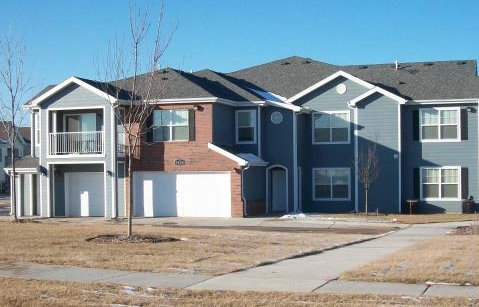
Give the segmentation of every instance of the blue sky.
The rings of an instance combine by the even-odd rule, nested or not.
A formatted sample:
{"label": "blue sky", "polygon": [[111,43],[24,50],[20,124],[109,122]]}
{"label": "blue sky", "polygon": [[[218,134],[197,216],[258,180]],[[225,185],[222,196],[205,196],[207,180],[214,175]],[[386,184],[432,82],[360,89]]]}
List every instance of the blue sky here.
{"label": "blue sky", "polygon": [[[479,59],[479,24],[476,19],[479,12],[479,1],[437,1],[416,0],[389,1],[345,0],[340,1],[248,0],[165,0],[167,25],[176,22],[178,26],[171,45],[162,61],[162,65],[176,67],[187,71],[208,68],[219,71],[228,72],[294,55],[310,57],[316,60],[337,64],[352,64],[442,60],[455,59]],[[26,59],[27,73],[36,91],[49,84],[56,84],[72,75],[88,78],[96,78],[95,58],[103,58],[109,42],[115,35],[128,37],[128,18],[130,2],[126,0],[64,1],[4,0],[0,12],[0,34],[10,29],[15,35],[22,38],[27,50]],[[159,11],[159,1],[135,1],[140,6],[150,5],[153,17]]]}

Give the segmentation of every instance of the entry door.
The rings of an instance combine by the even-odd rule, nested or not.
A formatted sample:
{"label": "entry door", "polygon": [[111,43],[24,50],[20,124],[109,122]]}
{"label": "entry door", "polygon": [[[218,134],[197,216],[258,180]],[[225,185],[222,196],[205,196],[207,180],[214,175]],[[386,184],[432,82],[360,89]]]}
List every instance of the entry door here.
{"label": "entry door", "polygon": [[271,206],[272,212],[286,212],[287,197],[286,188],[286,171],[283,169],[272,169],[271,172]]}

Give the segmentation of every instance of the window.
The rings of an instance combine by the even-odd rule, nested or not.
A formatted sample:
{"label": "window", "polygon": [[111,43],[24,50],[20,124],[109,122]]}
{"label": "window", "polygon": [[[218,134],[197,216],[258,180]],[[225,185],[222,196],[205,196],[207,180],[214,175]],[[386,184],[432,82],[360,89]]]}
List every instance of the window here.
{"label": "window", "polygon": [[460,167],[443,167],[441,168],[421,168],[421,199],[458,199],[460,190]]}
{"label": "window", "polygon": [[317,169],[313,169],[313,200],[350,200],[350,168],[319,168]]}
{"label": "window", "polygon": [[350,115],[349,111],[335,111],[331,112],[327,112],[313,113],[313,144],[321,144],[344,143],[349,143],[350,141],[349,133],[350,125]]}
{"label": "window", "polygon": [[34,115],[34,131],[35,145],[38,146],[40,145],[40,119],[39,112],[35,112]]}
{"label": "window", "polygon": [[189,114],[188,110],[182,109],[175,110],[155,110],[153,113],[153,142],[176,141],[184,141],[189,140]]}
{"label": "window", "polygon": [[236,143],[243,144],[251,144],[256,143],[256,110],[237,110],[236,113]]}
{"label": "window", "polygon": [[424,141],[453,140],[459,140],[460,115],[459,108],[429,108],[420,110],[420,126],[421,140]]}

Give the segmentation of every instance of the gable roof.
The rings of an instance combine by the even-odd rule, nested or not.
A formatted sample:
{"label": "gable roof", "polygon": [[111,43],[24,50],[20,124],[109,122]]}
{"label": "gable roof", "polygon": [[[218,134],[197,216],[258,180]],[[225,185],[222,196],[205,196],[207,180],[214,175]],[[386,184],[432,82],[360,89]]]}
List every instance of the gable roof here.
{"label": "gable roof", "polygon": [[230,73],[228,75],[244,81],[254,83],[265,90],[271,91],[286,97],[291,97],[333,74],[341,70],[351,75],[361,79],[401,97],[408,100],[462,99],[479,98],[479,80],[476,69],[477,62],[472,60],[406,63],[400,63],[397,70],[394,63],[389,64],[357,65],[342,66],[329,64],[301,57],[294,56]]}
{"label": "gable roof", "polygon": [[19,127],[18,130],[21,135],[25,141],[25,142],[30,143],[31,141],[31,128],[29,127]]}
{"label": "gable roof", "polygon": [[[11,121],[0,121],[0,140],[7,142],[9,142],[8,130],[11,129],[12,125]],[[18,132],[17,136],[20,141],[24,144],[30,142],[30,129],[29,127],[16,127]],[[28,139],[24,138],[22,132],[27,133],[26,129],[22,128],[27,128],[28,130]]]}

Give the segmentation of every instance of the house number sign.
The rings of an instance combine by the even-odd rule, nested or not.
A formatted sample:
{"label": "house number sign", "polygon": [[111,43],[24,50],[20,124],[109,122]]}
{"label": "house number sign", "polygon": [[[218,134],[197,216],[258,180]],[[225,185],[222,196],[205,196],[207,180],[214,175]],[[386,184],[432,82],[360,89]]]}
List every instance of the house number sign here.
{"label": "house number sign", "polygon": [[175,161],[175,165],[185,165],[185,160],[183,159],[176,159]]}

